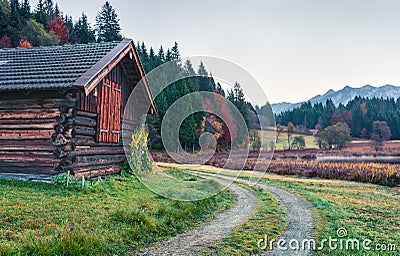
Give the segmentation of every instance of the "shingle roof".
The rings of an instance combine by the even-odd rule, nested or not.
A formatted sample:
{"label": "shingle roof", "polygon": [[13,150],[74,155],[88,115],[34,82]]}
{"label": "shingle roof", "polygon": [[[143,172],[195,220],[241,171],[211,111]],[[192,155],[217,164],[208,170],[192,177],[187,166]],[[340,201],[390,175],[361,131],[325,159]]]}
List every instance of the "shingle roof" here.
{"label": "shingle roof", "polygon": [[[36,89],[56,89],[74,87],[74,82],[77,80],[97,63],[111,53],[121,43],[117,42],[100,43],[81,45],[74,45],[50,47],[42,47],[26,49],[0,49],[0,91],[13,90]],[[125,44],[132,40],[123,40]]]}

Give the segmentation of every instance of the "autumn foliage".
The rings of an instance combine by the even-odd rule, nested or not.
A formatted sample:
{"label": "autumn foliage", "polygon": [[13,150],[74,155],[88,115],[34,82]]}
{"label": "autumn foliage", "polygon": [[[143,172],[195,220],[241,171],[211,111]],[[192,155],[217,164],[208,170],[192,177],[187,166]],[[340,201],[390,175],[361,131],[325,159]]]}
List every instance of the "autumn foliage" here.
{"label": "autumn foliage", "polygon": [[203,103],[209,113],[206,114],[206,125],[207,131],[213,133],[214,136],[218,143],[218,151],[222,151],[227,150],[231,147],[231,143],[237,139],[237,126],[233,118],[230,110],[227,104],[227,100],[220,94],[218,90],[214,90],[215,98],[214,104],[210,99],[204,99]]}
{"label": "autumn foliage", "polygon": [[27,40],[20,40],[19,47],[20,48],[32,48],[32,44]]}
{"label": "autumn foliage", "polygon": [[13,46],[10,38],[6,35],[4,35],[0,40],[0,48],[12,48]]}
{"label": "autumn foliage", "polygon": [[222,130],[224,131],[221,138],[221,144],[226,147],[228,147],[231,145],[231,141],[234,141],[237,137],[237,127],[234,121],[226,100],[222,96],[218,90],[214,90],[214,93],[219,96],[217,96],[216,99],[219,111],[219,113],[222,119],[221,121],[224,120],[222,123]]}
{"label": "autumn foliage", "polygon": [[54,33],[58,39],[60,43],[60,44],[64,44],[68,42],[69,34],[68,28],[66,26],[64,22],[61,18],[57,16],[52,20],[48,22],[48,31]]}

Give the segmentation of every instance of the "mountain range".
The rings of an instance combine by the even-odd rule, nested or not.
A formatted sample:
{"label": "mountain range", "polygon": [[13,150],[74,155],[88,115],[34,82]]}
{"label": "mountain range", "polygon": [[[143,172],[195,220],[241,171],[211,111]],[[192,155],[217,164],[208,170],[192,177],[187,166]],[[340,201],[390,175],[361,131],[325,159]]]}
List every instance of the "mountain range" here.
{"label": "mountain range", "polygon": [[[390,98],[394,98],[396,99],[400,97],[400,86],[386,85],[379,87],[375,87],[370,85],[366,85],[360,88],[355,88],[347,86],[342,89],[337,91],[331,90],[322,95],[318,95],[308,100],[313,104],[317,103],[321,103],[325,104],[326,100],[331,99],[336,106],[341,103],[345,105],[357,96],[368,98],[377,97]],[[278,114],[282,112],[288,111],[300,106],[304,102],[294,103],[283,102],[283,103],[272,104],[272,108],[275,114]]]}

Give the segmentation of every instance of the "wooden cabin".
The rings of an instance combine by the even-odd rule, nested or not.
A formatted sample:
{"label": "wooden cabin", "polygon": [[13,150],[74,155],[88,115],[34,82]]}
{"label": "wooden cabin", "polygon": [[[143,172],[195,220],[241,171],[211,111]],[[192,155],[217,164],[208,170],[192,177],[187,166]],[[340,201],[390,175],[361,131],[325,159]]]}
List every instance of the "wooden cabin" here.
{"label": "wooden cabin", "polygon": [[68,171],[78,177],[98,176],[118,173],[125,158],[121,137],[121,122],[125,105],[134,87],[144,77],[145,85],[144,90],[134,90],[142,94],[136,98],[143,99],[143,105],[151,106],[147,111],[152,113],[156,111],[133,41],[125,38],[122,42],[101,43],[24,49],[0,49],[0,173],[57,175]]}

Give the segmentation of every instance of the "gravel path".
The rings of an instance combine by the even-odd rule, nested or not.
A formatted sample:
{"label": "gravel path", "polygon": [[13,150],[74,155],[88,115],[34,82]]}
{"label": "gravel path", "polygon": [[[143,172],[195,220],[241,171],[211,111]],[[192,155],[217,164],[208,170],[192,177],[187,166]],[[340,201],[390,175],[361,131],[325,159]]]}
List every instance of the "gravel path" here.
{"label": "gravel path", "polygon": [[[142,253],[137,253],[134,255],[193,255],[197,254],[208,245],[221,240],[225,237],[230,235],[235,228],[251,218],[258,204],[256,198],[252,192],[237,185],[233,184],[228,187],[235,195],[235,199],[233,207],[219,214],[210,222],[202,225],[192,230],[180,234],[158,244]],[[225,186],[229,185],[229,181],[213,178],[217,182]]]}
{"label": "gravel path", "polygon": [[[288,243],[284,244],[280,244],[284,247],[287,247],[287,250],[278,249],[275,245],[272,251],[266,252],[266,255],[307,255],[311,253],[311,251],[308,245],[302,248],[302,244],[303,240],[313,238],[312,234],[315,232],[315,221],[313,217],[311,204],[305,201],[298,196],[283,189],[268,185],[262,184],[256,184],[245,179],[236,179],[237,182],[257,187],[268,191],[278,200],[287,213],[287,219],[288,225],[286,229],[279,238],[284,240]],[[292,239],[294,239],[300,243],[300,250],[291,250],[289,244]],[[236,178],[223,175],[211,175],[214,177],[222,178],[232,180]],[[295,242],[292,247],[296,246]]]}

